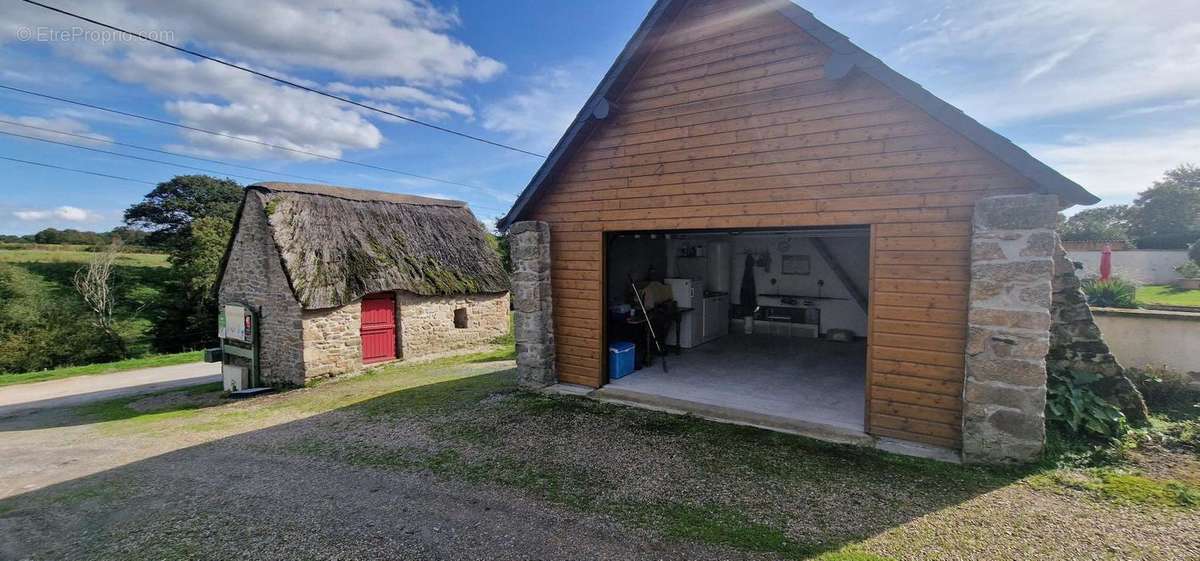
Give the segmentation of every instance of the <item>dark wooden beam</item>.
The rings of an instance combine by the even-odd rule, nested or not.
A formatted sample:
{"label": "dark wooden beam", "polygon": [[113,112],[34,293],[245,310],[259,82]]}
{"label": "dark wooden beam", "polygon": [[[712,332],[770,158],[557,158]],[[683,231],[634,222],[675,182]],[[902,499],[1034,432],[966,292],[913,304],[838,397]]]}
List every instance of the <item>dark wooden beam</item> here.
{"label": "dark wooden beam", "polygon": [[821,238],[810,238],[812,245],[825,262],[828,263],[831,269],[840,282],[845,286],[851,297],[865,313],[868,309],[868,303],[867,298],[861,290],[854,283],[846,271],[834,257],[824,242]]}

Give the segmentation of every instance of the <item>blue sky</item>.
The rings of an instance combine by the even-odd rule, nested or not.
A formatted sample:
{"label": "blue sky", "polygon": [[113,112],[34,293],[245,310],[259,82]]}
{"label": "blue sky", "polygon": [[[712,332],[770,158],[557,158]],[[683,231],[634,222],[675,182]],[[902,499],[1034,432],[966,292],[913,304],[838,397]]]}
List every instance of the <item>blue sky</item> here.
{"label": "blue sky", "polygon": [[[1177,0],[1136,3],[1100,0],[861,1],[802,1],[817,16],[922,85],[1003,134],[1102,197],[1105,204],[1127,202],[1171,166],[1200,160],[1200,9]],[[54,5],[377,105],[452,128],[546,154],[652,4],[652,0],[437,1],[205,0],[50,0]],[[238,181],[293,179],[284,172],[338,184],[466,200],[485,220],[502,214],[539,165],[539,159],[486,146],[349,107],[134,40],[98,35],[94,27],[12,0],[0,7],[0,84],[34,90],[322,154],[473,185],[467,189],[299,155],[0,91],[0,119],[96,137],[88,142],[0,122],[0,131],[41,137],[235,174]],[[46,227],[104,229],[119,225],[122,210],[148,192],[151,185],[41,168],[0,160],[0,233],[30,233]],[[0,134],[0,156],[50,163],[155,183],[192,169],[123,159]],[[128,149],[109,140],[271,170],[265,173]]]}

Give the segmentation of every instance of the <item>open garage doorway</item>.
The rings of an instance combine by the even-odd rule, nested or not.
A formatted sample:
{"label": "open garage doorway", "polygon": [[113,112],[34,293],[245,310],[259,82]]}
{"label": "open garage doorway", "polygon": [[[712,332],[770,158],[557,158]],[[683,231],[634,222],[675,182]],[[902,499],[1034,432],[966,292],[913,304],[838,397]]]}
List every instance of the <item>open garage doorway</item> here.
{"label": "open garage doorway", "polygon": [[870,279],[870,231],[868,227],[845,228],[613,233],[605,240],[606,363],[607,383],[598,394],[607,398],[797,432],[820,432],[823,436],[853,438],[864,435],[867,358],[867,296]]}

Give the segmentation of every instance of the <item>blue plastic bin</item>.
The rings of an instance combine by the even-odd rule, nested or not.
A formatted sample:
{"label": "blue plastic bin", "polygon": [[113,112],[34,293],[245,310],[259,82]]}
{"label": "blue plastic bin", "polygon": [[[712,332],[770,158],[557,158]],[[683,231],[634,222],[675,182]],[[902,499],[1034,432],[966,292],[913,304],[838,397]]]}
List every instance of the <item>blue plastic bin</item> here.
{"label": "blue plastic bin", "polygon": [[628,375],[634,371],[635,354],[635,346],[632,342],[618,341],[610,344],[609,349],[609,376],[610,380],[616,380]]}

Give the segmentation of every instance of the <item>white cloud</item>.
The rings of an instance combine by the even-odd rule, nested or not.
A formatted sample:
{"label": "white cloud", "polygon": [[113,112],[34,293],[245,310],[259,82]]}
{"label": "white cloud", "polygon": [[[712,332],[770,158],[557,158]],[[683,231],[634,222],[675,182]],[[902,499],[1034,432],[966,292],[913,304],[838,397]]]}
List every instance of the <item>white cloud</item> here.
{"label": "white cloud", "polygon": [[409,86],[394,86],[371,87],[355,86],[338,82],[329,85],[328,90],[335,93],[348,93],[372,100],[410,102],[420,103],[431,108],[459,114],[468,117],[473,116],[474,112],[470,105],[448,97],[438,96],[417,88]]}
{"label": "white cloud", "polygon": [[1179,101],[1138,107],[1117,113],[1110,118],[1115,119],[1119,119],[1138,116],[1142,116],[1160,113],[1170,112],[1200,107],[1200,98],[1192,98]]}
{"label": "white cloud", "polygon": [[880,5],[869,7],[855,7],[854,12],[851,16],[854,20],[871,25],[882,25],[893,21],[905,14],[905,9],[893,2],[887,2]]}
{"label": "white cloud", "polygon": [[[331,4],[328,0],[178,0],[166,3],[159,0],[64,0],[54,5],[146,34],[155,34],[175,44],[189,43],[269,66],[326,70],[348,77],[392,78],[421,83],[452,84],[467,80],[488,80],[503,71],[504,65],[447,34],[447,30],[460,23],[458,13],[439,9],[427,0],[353,0]],[[80,22],[66,19],[36,7],[10,5],[0,9],[0,21],[57,23],[66,29]],[[18,25],[0,25],[0,41],[20,38]]]}
{"label": "white cloud", "polygon": [[[185,97],[166,102],[165,109],[188,126],[332,157],[341,157],[345,150],[374,149],[382,145],[383,135],[360,111],[310,93],[272,83],[210,61],[193,61],[139,47],[120,54],[95,51],[79,54],[80,58],[120,80],[144,85],[158,92]],[[190,144],[169,148],[199,155],[250,158],[269,156],[296,159],[310,159],[305,155],[194,131],[183,131],[183,136]]]}
{"label": "white cloud", "polygon": [[15,211],[12,213],[15,217],[23,221],[37,221],[56,220],[70,222],[91,222],[99,219],[100,215],[96,212],[71,206],[62,206],[52,209],[42,209]]}
{"label": "white cloud", "polygon": [[[102,2],[63,0],[60,7],[144,33],[155,34],[172,43],[193,46],[233,62],[317,88],[324,85],[296,76],[300,74],[341,77],[333,85],[338,91],[374,101],[395,113],[430,120],[473,117],[474,110],[449,88],[471,81],[488,81],[504,70],[503,63],[483,55],[448,33],[461,22],[456,11],[442,9],[425,0],[348,0],[335,6],[324,0],[182,0],[166,3],[155,0],[109,0]],[[141,85],[169,97],[165,107],[186,125],[340,158],[346,150],[378,149],[384,137],[370,120],[398,121],[379,114],[274,83],[211,61],[188,59],[141,40],[56,40],[46,43],[68,59],[87,64],[123,82]],[[183,134],[188,152],[249,158],[267,155],[294,158],[304,156],[195,132]],[[14,2],[0,5],[0,21],[37,21],[66,30],[80,23]],[[19,37],[19,28],[0,24],[0,44]],[[354,83],[365,78],[370,85]]]}
{"label": "white cloud", "polygon": [[1092,110],[1121,107],[1167,97],[1200,94],[1200,28],[1195,3],[1164,0],[1129,2],[1122,0],[991,0],[987,2],[951,2],[947,5],[928,0],[912,10],[941,11],[904,31],[907,41],[891,54],[900,64],[923,69],[935,92],[954,92],[953,102],[988,124],[1003,124]]}
{"label": "white cloud", "polygon": [[1080,143],[1067,139],[1059,143],[1030,145],[1026,146],[1032,154],[1103,199],[1130,200],[1139,192],[1147,188],[1167,170],[1185,163],[1200,163],[1200,127],[1171,131],[1157,131],[1109,140]]}
{"label": "white cloud", "polygon": [[550,150],[576,116],[592,91],[595,81],[582,67],[560,67],[547,70],[529,80],[528,85],[522,90],[487,106],[482,111],[482,125],[489,130],[506,133],[513,139],[532,144],[536,148]]}
{"label": "white cloud", "polygon": [[[20,123],[15,125],[4,122],[0,122],[0,131],[8,132],[56,141],[90,145],[103,145],[111,142],[113,138],[93,132],[86,123],[69,117],[61,116],[44,117],[36,116],[19,116],[0,113],[0,121],[5,121]],[[55,130],[89,137],[89,139],[83,139],[48,131]]]}

